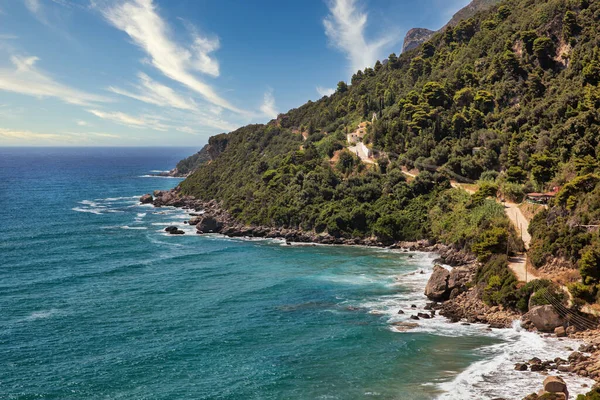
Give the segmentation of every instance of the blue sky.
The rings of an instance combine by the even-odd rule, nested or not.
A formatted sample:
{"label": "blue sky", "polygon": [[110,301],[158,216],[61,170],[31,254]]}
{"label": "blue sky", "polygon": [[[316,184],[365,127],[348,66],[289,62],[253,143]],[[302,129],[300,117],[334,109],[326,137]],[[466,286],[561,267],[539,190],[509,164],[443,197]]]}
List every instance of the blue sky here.
{"label": "blue sky", "polygon": [[0,0],[0,145],[85,146],[201,146],[212,135],[252,123],[264,123],[283,112],[329,93],[339,80],[348,80],[352,73],[394,53],[399,54],[406,31],[414,27],[439,28],[470,0],[278,0]]}

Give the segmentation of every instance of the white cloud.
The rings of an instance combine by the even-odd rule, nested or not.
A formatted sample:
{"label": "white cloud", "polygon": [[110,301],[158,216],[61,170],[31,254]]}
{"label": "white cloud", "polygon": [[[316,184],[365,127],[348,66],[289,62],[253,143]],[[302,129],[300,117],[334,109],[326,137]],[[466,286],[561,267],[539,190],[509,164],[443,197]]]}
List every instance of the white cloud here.
{"label": "white cloud", "polygon": [[325,96],[329,96],[335,93],[335,89],[331,88],[326,88],[319,86],[317,86],[316,89],[317,92],[321,97]]}
{"label": "white cloud", "polygon": [[14,129],[0,128],[0,144],[8,144],[28,142],[35,145],[52,144],[73,144],[90,143],[94,142],[94,139],[119,139],[120,136],[113,134],[98,132],[77,132],[55,133],[43,133]]}
{"label": "white cloud", "polygon": [[157,105],[165,108],[166,106],[191,111],[196,109],[196,103],[191,99],[186,99],[179,95],[171,88],[161,84],[153,80],[147,75],[143,73],[139,73],[140,85],[136,86],[137,93],[114,87],[109,87],[109,90],[115,93],[133,98],[146,103]]}
{"label": "white cloud", "polygon": [[208,39],[196,34],[191,46],[183,46],[175,42],[170,36],[169,27],[157,12],[152,0],[129,0],[110,8],[101,9],[102,14],[112,25],[128,34],[135,44],[149,55],[149,62],[166,76],[184,85],[203,96],[206,100],[213,104],[238,113],[245,113],[217,94],[212,87],[199,79],[193,72],[198,72],[215,77],[219,75],[219,63],[211,54],[220,47],[217,39]]}
{"label": "white cloud", "polygon": [[350,62],[351,72],[355,72],[369,66],[373,66],[378,59],[383,57],[382,51],[385,47],[394,43],[399,39],[396,35],[389,35],[370,41],[365,36],[365,29],[367,25],[368,16],[357,7],[356,0],[330,0],[329,6],[330,14],[323,21],[325,32],[332,45],[339,50],[345,53]]}
{"label": "white cloud", "polygon": [[80,126],[87,126],[89,125],[88,122],[81,120],[76,121],[77,125]]}
{"label": "white cloud", "polygon": [[24,3],[28,10],[33,13],[36,14],[40,13],[42,8],[40,3],[39,0],[24,0]]}
{"label": "white cloud", "polygon": [[263,102],[260,108],[261,112],[266,116],[273,119],[277,117],[278,113],[276,109],[275,100],[273,94],[273,92],[270,88],[266,93],[265,91]]}
{"label": "white cloud", "polygon": [[[14,40],[18,39],[18,36],[11,34],[0,34],[0,40]],[[1,11],[0,13],[1,15]]]}
{"label": "white cloud", "polygon": [[57,82],[52,77],[34,67],[39,58],[35,57],[25,57],[13,56],[10,58],[15,68],[13,69],[6,68],[0,69],[0,90],[38,97],[40,98],[49,97],[57,98],[67,103],[79,105],[89,105],[93,103],[104,102],[110,101],[107,98],[82,91]]}
{"label": "white cloud", "polygon": [[122,125],[135,128],[143,128],[161,131],[168,131],[171,127],[161,122],[159,118],[147,115],[139,116],[134,116],[121,112],[110,112],[93,109],[89,109],[88,112],[100,118]]}

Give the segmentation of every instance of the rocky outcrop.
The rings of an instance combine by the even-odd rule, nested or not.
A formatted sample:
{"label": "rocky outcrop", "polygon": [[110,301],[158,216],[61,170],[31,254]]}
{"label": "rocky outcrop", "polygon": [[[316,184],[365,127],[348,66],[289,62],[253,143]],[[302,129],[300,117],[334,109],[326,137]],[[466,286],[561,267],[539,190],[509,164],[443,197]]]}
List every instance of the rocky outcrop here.
{"label": "rocky outcrop", "polygon": [[153,196],[150,194],[144,194],[144,195],[140,197],[139,201],[143,204],[149,204],[153,203]]}
{"label": "rocky outcrop", "polygon": [[448,281],[450,277],[450,272],[446,269],[438,265],[436,265],[431,276],[426,285],[425,290],[425,294],[430,300],[437,301],[443,301],[448,300],[449,296],[448,287]]}
{"label": "rocky outcrop", "polygon": [[489,306],[481,300],[481,288],[474,287],[445,302],[438,305],[439,313],[447,318],[452,322],[466,321],[468,323],[480,323],[487,324],[493,328],[506,328],[511,327],[514,320],[520,317],[516,312],[506,309],[501,306]]}
{"label": "rocky outcrop", "polygon": [[430,300],[437,301],[445,301],[458,296],[458,295],[466,290],[467,284],[471,279],[473,274],[471,267],[455,267],[450,271],[438,265],[435,265],[433,273],[428,282],[425,289],[425,294]]}
{"label": "rocky outcrop", "polygon": [[182,235],[186,233],[175,226],[169,226],[164,229],[164,230],[170,234],[173,235]]}
{"label": "rocky outcrop", "polygon": [[413,28],[408,31],[404,39],[402,51],[403,52],[409,51],[417,47],[431,38],[435,33],[435,31],[423,28]]}
{"label": "rocky outcrop", "polygon": [[566,384],[562,378],[557,376],[548,376],[543,383],[543,389],[536,393],[531,394],[522,400],[567,400],[569,397],[569,393]]}
{"label": "rocky outcrop", "polygon": [[549,376],[543,381],[544,391],[548,393],[563,393],[568,400],[569,394],[566,383],[561,377],[555,376]]}
{"label": "rocky outcrop", "polygon": [[456,25],[462,21],[471,17],[480,11],[485,10],[500,2],[500,0],[473,0],[470,4],[458,11],[447,24],[438,31],[434,31],[423,28],[413,28],[408,31],[405,37],[402,51],[404,52],[414,49],[431,38],[435,33],[444,31],[448,27]]}
{"label": "rocky outcrop", "polygon": [[220,233],[224,225],[216,218],[211,215],[205,215],[200,217],[196,224],[196,229],[198,233]]}
{"label": "rocky outcrop", "polygon": [[540,306],[536,306],[530,309],[529,312],[524,315],[522,319],[522,324],[525,328],[532,324],[538,331],[545,332],[553,332],[558,327],[564,326],[566,322],[562,316],[558,313],[552,305],[544,305]]}

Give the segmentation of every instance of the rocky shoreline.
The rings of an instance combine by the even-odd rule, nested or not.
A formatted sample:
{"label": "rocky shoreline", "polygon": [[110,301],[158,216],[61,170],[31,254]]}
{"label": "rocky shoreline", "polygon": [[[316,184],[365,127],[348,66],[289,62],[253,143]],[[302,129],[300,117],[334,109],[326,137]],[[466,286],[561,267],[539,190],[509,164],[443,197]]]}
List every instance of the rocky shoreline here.
{"label": "rocky shoreline", "polygon": [[[239,223],[216,200],[206,201],[183,195],[176,188],[169,191],[155,191],[140,198],[141,204],[151,204],[157,207],[170,206],[188,210],[191,217],[186,223],[195,226],[198,234],[216,233],[231,237],[242,237],[284,239],[289,244],[294,243],[366,246],[412,251],[436,252],[440,257],[434,261],[455,267],[451,271],[436,265],[424,293],[432,301],[422,310],[410,319],[431,318],[437,314],[446,317],[451,323],[472,324],[477,323],[486,324],[491,328],[511,328],[515,320],[521,319],[523,328],[544,334],[581,340],[584,344],[570,355],[567,360],[557,359],[544,361],[535,358],[515,364],[516,371],[528,371],[539,372],[542,376],[552,372],[571,373],[584,377],[588,377],[600,382],[600,330],[579,332],[573,327],[565,327],[565,321],[555,315],[550,306],[537,306],[524,315],[500,306],[490,307],[481,300],[481,288],[469,285],[479,265],[473,254],[446,245],[427,241],[385,243],[373,237],[367,238],[351,238],[335,237],[326,233],[309,232],[297,229],[279,228],[264,226],[249,226]],[[551,393],[554,397],[539,397],[543,398],[568,398],[568,391],[563,395],[561,383],[553,380],[549,388],[561,388],[558,394],[544,389],[538,394]],[[398,328],[402,330],[408,330],[417,323],[403,322]],[[175,227],[169,227],[165,230],[171,234],[184,234]],[[536,399],[536,394],[525,398]]]}

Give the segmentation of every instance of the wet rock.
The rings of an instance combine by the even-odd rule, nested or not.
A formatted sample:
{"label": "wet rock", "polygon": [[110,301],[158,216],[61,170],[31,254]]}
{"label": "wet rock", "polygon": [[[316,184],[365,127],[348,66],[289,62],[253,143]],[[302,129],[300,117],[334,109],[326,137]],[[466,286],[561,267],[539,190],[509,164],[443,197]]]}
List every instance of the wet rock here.
{"label": "wet rock", "polygon": [[577,328],[574,326],[570,326],[566,328],[566,333],[569,335],[575,334],[577,332]]}
{"label": "wet rock", "polygon": [[410,318],[411,319],[415,320],[419,320],[420,319],[419,317],[415,315],[411,315]]}
{"label": "wet rock", "polygon": [[139,201],[143,204],[151,204],[153,201],[154,200],[152,195],[150,194],[144,194],[144,195],[140,197]]}
{"label": "wet rock", "polygon": [[567,336],[565,328],[561,326],[554,328],[554,332],[557,337],[565,337]]}
{"label": "wet rock", "polygon": [[586,353],[590,353],[594,351],[595,350],[595,346],[592,344],[582,344],[578,349],[579,352]]}
{"label": "wet rock", "polygon": [[404,314],[405,312],[404,311],[400,309],[401,310],[398,310],[397,314]]}
{"label": "wet rock", "polygon": [[531,364],[530,369],[533,372],[538,372],[543,371],[545,370],[544,366],[540,363],[541,364]]}
{"label": "wet rock", "polygon": [[169,231],[169,234],[174,235],[183,235],[186,233],[182,230],[176,229],[177,230]]}
{"label": "wet rock", "polygon": [[425,290],[425,294],[430,300],[439,301],[443,301],[448,300],[449,296],[448,285],[448,281],[450,277],[450,273],[447,269],[435,264],[433,272],[427,283]]}
{"label": "wet rock", "polygon": [[176,226],[169,226],[164,229],[164,231],[165,231],[170,233],[178,230],[178,227]]}
{"label": "wet rock", "polygon": [[518,371],[527,371],[528,369],[528,368],[527,364],[523,363],[518,363],[516,364],[514,369]]}
{"label": "wet rock", "polygon": [[585,361],[589,358],[588,357],[579,352],[572,352],[568,357],[568,361],[571,363],[575,363]]}
{"label": "wet rock", "polygon": [[418,307],[414,304],[411,304],[411,308],[416,308]]}
{"label": "wet rock", "polygon": [[392,324],[396,330],[404,332],[415,328],[419,326],[419,324],[418,323],[404,322],[394,322],[396,323],[392,323]]}
{"label": "wet rock", "polygon": [[543,381],[544,390],[549,393],[563,393],[567,399],[569,394],[565,381],[561,378],[557,376],[549,376]]}
{"label": "wet rock", "polygon": [[564,325],[565,321],[562,316],[561,317],[552,305],[543,305],[534,307],[527,313],[522,318],[529,320],[539,331],[546,332],[553,332],[555,328],[559,327]]}
{"label": "wet rock", "polygon": [[214,217],[210,215],[203,215],[196,225],[196,229],[198,233],[218,233],[222,231],[223,224]]}
{"label": "wet rock", "polygon": [[417,317],[425,319],[430,319],[431,317],[431,315],[429,314],[423,313],[419,313],[418,312]]}

